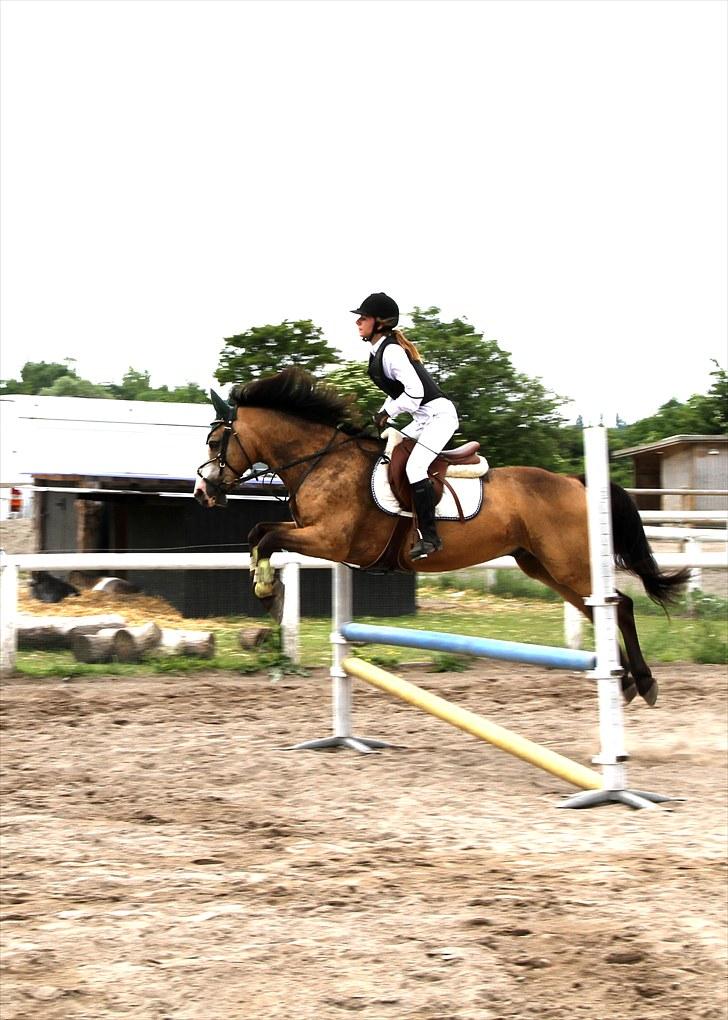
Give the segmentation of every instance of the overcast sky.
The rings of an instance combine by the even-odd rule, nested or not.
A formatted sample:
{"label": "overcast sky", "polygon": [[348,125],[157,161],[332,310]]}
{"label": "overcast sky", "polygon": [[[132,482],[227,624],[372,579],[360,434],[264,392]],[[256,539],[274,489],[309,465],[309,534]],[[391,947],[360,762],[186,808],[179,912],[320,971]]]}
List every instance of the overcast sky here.
{"label": "overcast sky", "polygon": [[2,4],[2,377],[15,376],[26,361],[75,359],[78,373],[97,382],[118,381],[129,366],[151,371],[153,384],[211,383],[224,338],[263,323],[310,317],[347,361],[366,357],[349,311],[373,290],[387,290],[404,311],[436,304],[445,318],[464,317],[511,354],[515,367],[574,401],[566,414],[618,413],[629,422],[653,413],[666,400],[708,391],[712,357],[727,367],[727,5],[721,0],[564,0],[377,0],[223,0],[33,0],[5,0]]}

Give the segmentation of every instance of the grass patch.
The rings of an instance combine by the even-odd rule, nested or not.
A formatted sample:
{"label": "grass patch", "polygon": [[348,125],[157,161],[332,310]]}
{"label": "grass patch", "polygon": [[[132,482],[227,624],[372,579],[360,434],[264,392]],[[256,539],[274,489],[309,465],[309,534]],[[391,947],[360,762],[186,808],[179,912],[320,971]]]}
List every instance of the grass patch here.
{"label": "grass patch", "polygon": [[419,579],[418,590],[423,592],[460,590],[476,594],[488,593],[504,599],[528,599],[534,601],[559,603],[561,600],[559,595],[539,582],[533,580],[517,570],[465,570],[437,575],[422,575]]}
{"label": "grass patch", "polygon": [[[282,654],[279,636],[276,632],[260,648],[242,650],[237,639],[241,629],[262,624],[260,618],[230,617],[206,621],[217,637],[215,657],[206,660],[183,657],[156,660],[152,658],[140,664],[81,664],[68,652],[18,652],[17,671],[29,677],[96,676],[138,677],[151,674],[188,673],[224,670],[245,674],[260,672],[282,673],[330,665],[331,653],[329,640],[331,625],[329,618],[302,619],[300,632],[301,664],[294,667]],[[563,603],[512,596],[505,598],[466,590],[445,588],[439,583],[420,588],[422,606],[416,614],[387,619],[371,617],[358,618],[361,622],[564,647]],[[637,624],[644,654],[649,663],[684,661],[722,664],[728,662],[728,601],[696,592],[677,603],[669,617],[645,597],[635,598]],[[373,644],[353,647],[357,655],[386,669],[394,669],[403,662],[420,662],[434,671],[456,671],[467,668],[471,657]],[[591,625],[585,624],[583,649],[594,650]],[[426,596],[434,592],[437,596],[429,608]],[[450,590],[452,605],[446,596]]]}

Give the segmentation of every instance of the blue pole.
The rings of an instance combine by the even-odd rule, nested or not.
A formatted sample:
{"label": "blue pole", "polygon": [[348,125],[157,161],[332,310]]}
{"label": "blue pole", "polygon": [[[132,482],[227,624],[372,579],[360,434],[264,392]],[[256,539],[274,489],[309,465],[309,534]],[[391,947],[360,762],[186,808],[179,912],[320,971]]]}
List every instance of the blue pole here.
{"label": "blue pole", "polygon": [[345,640],[419,648],[427,650],[466,654],[561,669],[587,671],[595,668],[596,658],[594,653],[578,650],[437,632],[353,623],[345,623],[340,630]]}

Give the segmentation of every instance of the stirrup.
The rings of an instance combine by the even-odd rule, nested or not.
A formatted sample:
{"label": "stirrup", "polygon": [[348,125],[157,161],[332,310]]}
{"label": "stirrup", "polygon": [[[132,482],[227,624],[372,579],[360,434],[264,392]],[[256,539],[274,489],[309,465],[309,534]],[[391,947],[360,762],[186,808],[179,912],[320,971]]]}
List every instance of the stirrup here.
{"label": "stirrup", "polygon": [[410,550],[409,555],[411,560],[417,560],[425,558],[429,555],[439,551],[443,546],[442,540],[438,537],[434,540],[421,538],[417,540]]}

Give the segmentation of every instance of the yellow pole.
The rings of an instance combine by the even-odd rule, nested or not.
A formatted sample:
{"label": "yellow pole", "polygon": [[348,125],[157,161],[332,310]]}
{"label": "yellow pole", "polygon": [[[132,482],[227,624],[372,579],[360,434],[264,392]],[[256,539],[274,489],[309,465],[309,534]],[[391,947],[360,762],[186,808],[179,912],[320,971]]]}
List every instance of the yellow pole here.
{"label": "yellow pole", "polygon": [[345,672],[377,687],[452,725],[583,789],[596,790],[603,788],[602,778],[599,773],[535,743],[468,710],[459,707],[409,682],[360,659],[348,657],[341,664]]}

